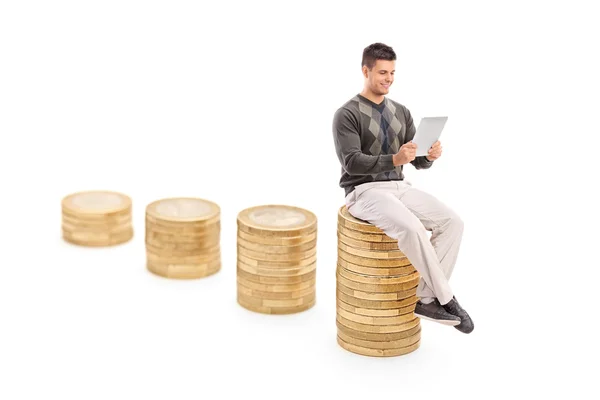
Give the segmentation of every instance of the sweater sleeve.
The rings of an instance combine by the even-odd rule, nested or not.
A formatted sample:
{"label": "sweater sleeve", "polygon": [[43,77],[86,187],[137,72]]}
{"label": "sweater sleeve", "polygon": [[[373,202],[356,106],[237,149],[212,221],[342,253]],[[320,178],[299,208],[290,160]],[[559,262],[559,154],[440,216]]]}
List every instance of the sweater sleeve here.
{"label": "sweater sleeve", "polygon": [[344,170],[351,175],[369,175],[394,170],[393,154],[375,156],[364,154],[361,149],[358,121],[351,111],[345,108],[341,108],[336,111],[333,121],[333,134],[336,151],[340,162]]}
{"label": "sweater sleeve", "polygon": [[[405,108],[406,133],[405,140],[404,144],[410,142],[414,137],[416,132],[416,128],[415,128],[413,119],[409,110]],[[424,156],[418,156],[410,163],[418,170],[423,169],[427,169],[431,167],[434,161],[430,161]]]}

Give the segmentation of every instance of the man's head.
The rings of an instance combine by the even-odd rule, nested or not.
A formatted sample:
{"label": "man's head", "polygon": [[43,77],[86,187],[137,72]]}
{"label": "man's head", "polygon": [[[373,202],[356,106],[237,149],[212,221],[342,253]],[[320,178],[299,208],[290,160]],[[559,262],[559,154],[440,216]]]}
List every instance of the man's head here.
{"label": "man's head", "polygon": [[363,52],[362,63],[362,70],[365,81],[365,88],[376,96],[385,95],[389,92],[389,88],[393,82],[394,78],[396,54],[392,48],[382,43],[374,43],[365,48]]}

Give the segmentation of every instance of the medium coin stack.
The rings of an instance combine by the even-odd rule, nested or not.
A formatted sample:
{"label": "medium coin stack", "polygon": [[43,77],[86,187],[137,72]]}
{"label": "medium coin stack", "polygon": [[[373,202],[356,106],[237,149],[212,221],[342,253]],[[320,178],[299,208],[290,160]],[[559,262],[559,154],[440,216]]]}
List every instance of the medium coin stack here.
{"label": "medium coin stack", "polygon": [[147,269],[156,274],[167,278],[184,279],[194,279],[206,277],[219,271],[221,267],[220,238],[220,207],[213,202],[197,198],[166,198],[151,203],[147,206],[145,218],[146,226],[145,238],[147,265]]}
{"label": "medium coin stack", "polygon": [[130,240],[133,236],[132,217],[132,201],[127,195],[110,191],[85,191],[71,194],[63,198],[61,203],[62,213],[62,236],[65,241],[76,245],[92,247],[111,246],[124,243]]}
{"label": "medium coin stack", "polygon": [[290,314],[304,311],[314,306],[316,299],[316,266],[317,218],[312,212],[296,207],[281,205],[266,205],[245,209],[238,214],[237,221],[238,230],[237,237],[237,301],[243,307],[252,311],[267,314]]}
{"label": "medium coin stack", "polygon": [[366,222],[354,218],[343,205],[338,211],[338,253],[336,302],[337,306],[337,341],[342,348],[361,355],[382,357],[408,354],[418,349],[421,335],[420,319],[413,314],[417,300],[416,292],[420,276],[407,258],[398,248],[397,241],[391,238],[378,228]]}

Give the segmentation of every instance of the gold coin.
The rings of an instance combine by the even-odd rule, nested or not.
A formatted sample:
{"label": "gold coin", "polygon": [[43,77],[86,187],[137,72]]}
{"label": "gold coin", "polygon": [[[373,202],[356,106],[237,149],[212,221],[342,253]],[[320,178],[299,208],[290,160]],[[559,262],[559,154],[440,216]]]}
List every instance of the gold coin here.
{"label": "gold coin", "polygon": [[220,257],[210,262],[201,264],[182,264],[159,262],[147,260],[147,269],[151,272],[162,277],[178,279],[196,279],[206,277],[217,273],[221,268],[221,264]]}
{"label": "gold coin", "polygon": [[317,219],[316,215],[309,211],[301,208],[284,205],[265,205],[248,208],[242,211],[238,214],[237,219],[238,230],[242,231],[249,234],[258,235],[266,237],[292,237],[301,236],[313,233],[317,230]]}
{"label": "gold coin", "polygon": [[421,331],[420,326],[416,333],[412,335],[405,338],[391,341],[375,341],[360,339],[355,338],[349,335],[345,334],[343,330],[338,329],[337,333],[340,338],[346,342],[354,345],[371,349],[379,349],[383,350],[390,349],[396,349],[401,348],[412,345],[418,342],[421,338]]}
{"label": "gold coin", "polygon": [[220,240],[220,231],[215,231],[209,234],[200,234],[202,235],[195,234],[187,235],[189,234],[166,233],[157,232],[152,230],[146,229],[145,236],[146,240],[151,239],[149,240],[159,241],[165,243],[200,243],[210,241]]}
{"label": "gold coin", "polygon": [[361,266],[365,267],[394,268],[403,267],[411,265],[410,261],[407,257],[399,258],[392,258],[386,259],[382,258],[366,257],[359,256],[345,251],[345,250],[338,247],[338,257],[350,263]]}
{"label": "gold coin", "polygon": [[133,229],[130,227],[129,229],[122,231],[117,234],[105,233],[95,233],[91,234],[87,232],[78,232],[62,231],[62,239],[71,244],[88,247],[105,247],[123,244],[131,240],[133,236]]}
{"label": "gold coin", "polygon": [[303,276],[316,270],[316,263],[310,264],[306,266],[290,268],[272,268],[257,266],[250,266],[238,260],[237,267],[238,269],[251,274],[259,275],[269,277],[294,277]]}
{"label": "gold coin", "polygon": [[83,216],[77,216],[73,215],[63,212],[61,218],[63,223],[71,225],[80,227],[101,228],[131,224],[132,220],[132,217],[130,213],[117,217],[108,217],[100,216],[102,217],[94,216],[90,218]]}
{"label": "gold coin", "polygon": [[260,284],[273,285],[289,285],[298,284],[304,282],[311,281],[315,280],[316,276],[316,269],[303,275],[293,276],[285,276],[277,277],[260,275],[247,272],[237,267],[237,274],[238,278],[242,278],[247,281],[256,283]]}
{"label": "gold coin", "polygon": [[337,309],[337,314],[343,317],[347,320],[363,324],[380,326],[385,325],[398,325],[412,321],[415,317],[414,313],[410,313],[397,316],[389,317],[382,317],[366,316],[352,313],[338,306]]}
{"label": "gold coin", "polygon": [[251,257],[245,255],[241,252],[238,251],[237,257],[239,261],[249,266],[261,267],[275,269],[290,269],[304,267],[315,264],[317,259],[316,254],[304,259],[288,261],[266,260],[258,260]]}
{"label": "gold coin", "polygon": [[375,276],[364,274],[357,273],[343,267],[338,264],[337,271],[340,275],[349,280],[360,283],[368,284],[381,285],[398,284],[407,282],[412,281],[416,279],[421,275],[415,270],[407,274],[399,276]]}
{"label": "gold coin", "polygon": [[189,251],[193,252],[202,251],[216,247],[220,245],[220,237],[211,238],[211,240],[191,242],[169,242],[158,240],[150,236],[146,236],[145,241],[146,244],[154,248],[166,251],[170,250],[177,251]]}
{"label": "gold coin", "polygon": [[197,253],[188,252],[181,255],[166,251],[165,252],[157,251],[146,245],[146,254],[147,258],[153,261],[164,262],[181,263],[185,264],[190,263],[199,263],[201,264],[212,261],[220,256],[221,252],[219,247],[213,248],[209,251],[195,252]]}
{"label": "gold coin", "polygon": [[189,223],[201,225],[208,225],[217,221],[220,217],[220,207],[215,203],[204,199],[185,197],[179,198],[167,198],[158,200],[151,203],[146,207],[146,220],[156,224],[168,227],[170,223],[174,223],[173,225],[177,226],[183,223]]}
{"label": "gold coin", "polygon": [[[359,331],[346,326],[339,321],[336,321],[337,330],[344,333],[344,335],[352,337],[356,339],[377,342],[393,342],[408,338],[413,336],[421,331],[421,326],[418,324],[411,328],[404,331],[391,333],[372,333]],[[374,349],[378,346],[374,345]]]}
{"label": "gold coin", "polygon": [[250,288],[248,289],[264,292],[275,292],[290,293],[299,291],[310,288],[315,289],[316,279],[312,279],[307,281],[293,284],[264,284],[258,283],[245,279],[238,274],[237,278],[237,282],[245,288]]}
{"label": "gold coin", "polygon": [[287,262],[298,261],[310,258],[316,256],[317,251],[316,247],[302,252],[296,253],[274,254],[270,254],[257,251],[250,250],[243,247],[238,244],[237,249],[238,254],[259,261],[283,262]]}
{"label": "gold coin", "polygon": [[96,235],[101,236],[114,235],[127,234],[128,232],[133,230],[131,223],[115,226],[96,227],[82,226],[73,225],[68,223],[63,222],[61,225],[63,232],[79,234],[86,234],[92,236]]}
{"label": "gold coin", "polygon": [[239,238],[241,238],[248,242],[259,244],[269,245],[276,246],[295,246],[314,241],[317,239],[317,233],[316,231],[312,233],[300,236],[285,237],[269,236],[263,236],[256,234],[250,234],[245,232],[241,230],[238,230],[237,234]]}
{"label": "gold coin", "polygon": [[238,280],[237,285],[238,293],[251,297],[267,300],[291,300],[301,298],[309,295],[315,292],[315,286],[313,285],[306,287],[306,288],[289,292],[274,292],[262,291],[253,289],[246,287]]}
{"label": "gold coin", "polygon": [[401,324],[389,325],[372,325],[359,323],[349,320],[345,318],[339,314],[336,315],[336,320],[348,327],[355,330],[363,332],[372,333],[396,333],[406,331],[413,328],[418,325],[420,325],[420,319],[417,317],[411,320]]}
{"label": "gold coin", "polygon": [[347,270],[358,274],[369,275],[375,278],[396,277],[406,276],[415,272],[416,271],[412,265],[404,266],[406,267],[390,268],[364,267],[349,263],[342,259],[338,257],[338,266],[347,269]]}
{"label": "gold coin", "polygon": [[418,301],[416,295],[407,297],[399,300],[369,300],[357,297],[339,290],[336,291],[337,300],[338,299],[350,305],[361,308],[383,310],[394,310],[412,306]]}
{"label": "gold coin", "polygon": [[114,225],[131,221],[131,207],[117,213],[107,214],[96,213],[84,214],[83,213],[75,214],[71,211],[63,208],[61,214],[63,220],[69,221],[75,223],[93,225]]}
{"label": "gold coin", "polygon": [[131,212],[132,202],[129,196],[117,192],[109,191],[84,191],[71,194],[62,199],[61,204],[63,212],[75,218],[86,217],[92,218],[93,217],[103,218],[113,215],[126,215]]}
{"label": "gold coin", "polygon": [[398,243],[398,240],[390,237],[385,234],[370,233],[366,233],[358,231],[353,230],[345,227],[341,225],[338,225],[338,232],[344,235],[353,239],[358,240],[369,242],[380,243]]}
{"label": "gold coin", "polygon": [[345,278],[338,273],[336,276],[338,282],[351,289],[360,291],[364,292],[375,293],[389,293],[400,292],[405,291],[417,286],[419,282],[420,278],[418,275],[414,276],[413,280],[401,283],[395,284],[369,284],[352,281]]}
{"label": "gold coin", "polygon": [[159,237],[174,238],[179,241],[192,240],[202,240],[205,238],[220,236],[221,232],[220,222],[214,223],[210,225],[206,225],[190,226],[188,222],[175,226],[165,227],[146,221],[145,230],[147,235],[151,235]]}
{"label": "gold coin", "polygon": [[389,357],[405,355],[415,351],[419,348],[420,344],[420,340],[413,344],[408,346],[399,348],[381,349],[373,349],[359,346],[349,343],[345,341],[339,336],[337,336],[337,340],[339,345],[346,350],[361,355],[375,357]]}
{"label": "gold coin", "polygon": [[164,234],[171,234],[189,236],[194,236],[209,235],[217,233],[221,231],[221,226],[220,215],[210,220],[174,222],[170,221],[162,221],[154,219],[146,214],[145,222],[147,230]]}
{"label": "gold coin", "polygon": [[247,295],[240,291],[238,291],[237,296],[238,296],[238,300],[241,299],[247,304],[264,307],[269,307],[273,308],[278,307],[297,307],[308,304],[314,301],[317,293],[313,292],[303,297],[291,299],[267,299],[259,298]]}
{"label": "gold coin", "polygon": [[356,249],[370,250],[381,251],[393,251],[391,250],[399,251],[397,242],[370,242],[359,240],[354,239],[343,234],[338,232],[337,236],[339,242],[349,247],[352,247]]}
{"label": "gold coin", "polygon": [[393,301],[400,300],[411,297],[416,296],[417,285],[410,289],[404,291],[400,291],[389,293],[377,293],[365,292],[357,290],[347,287],[338,281],[337,282],[337,290],[350,296],[357,298],[366,300],[387,301]]}
{"label": "gold coin", "polygon": [[414,313],[415,307],[417,300],[416,296],[414,299],[414,304],[404,307],[388,309],[374,309],[364,308],[353,306],[342,301],[338,295],[336,302],[337,307],[341,308],[345,310],[354,314],[367,316],[378,317],[393,317],[407,314]]}
{"label": "gold coin", "polygon": [[173,248],[163,248],[157,247],[147,242],[145,244],[146,250],[154,254],[165,257],[200,257],[204,256],[207,257],[212,254],[220,251],[220,245],[214,245],[210,247],[205,248],[189,249],[184,249],[175,247]]}
{"label": "gold coin", "polygon": [[338,242],[338,249],[339,249],[351,255],[379,260],[400,259],[406,260],[407,259],[406,255],[402,252],[398,250],[394,251],[395,250],[382,251],[357,249],[353,247],[343,244],[345,243]]}
{"label": "gold coin", "polygon": [[304,304],[298,306],[282,307],[269,307],[253,304],[249,302],[242,296],[238,296],[237,300],[239,305],[250,311],[266,314],[278,315],[299,313],[307,310],[313,307],[316,302],[316,298]]}
{"label": "gold coin", "polygon": [[269,245],[254,243],[246,240],[238,236],[237,241],[238,246],[249,250],[266,254],[279,254],[300,253],[304,253],[314,249],[317,243],[316,239],[310,242],[305,243],[297,245]]}

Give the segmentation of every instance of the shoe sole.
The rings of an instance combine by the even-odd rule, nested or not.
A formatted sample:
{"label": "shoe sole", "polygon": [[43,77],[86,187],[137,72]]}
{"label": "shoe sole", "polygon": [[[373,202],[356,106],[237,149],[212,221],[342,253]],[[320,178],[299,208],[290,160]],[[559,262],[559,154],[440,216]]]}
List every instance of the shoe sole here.
{"label": "shoe sole", "polygon": [[438,323],[448,326],[455,326],[459,325],[462,321],[450,320],[443,320],[435,319],[425,316],[415,313],[415,316],[420,317],[418,318],[424,319]]}

